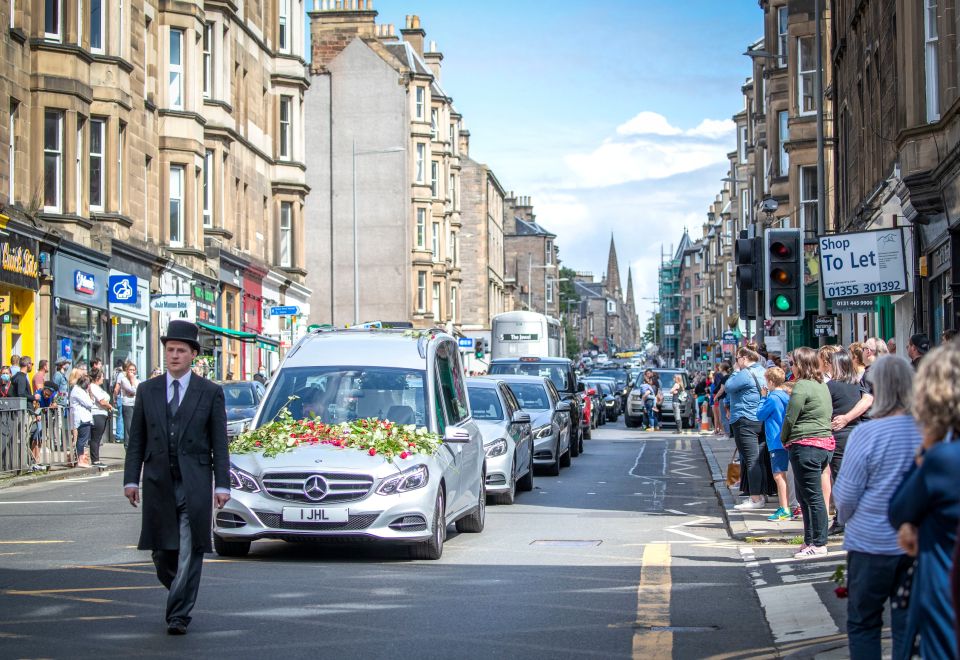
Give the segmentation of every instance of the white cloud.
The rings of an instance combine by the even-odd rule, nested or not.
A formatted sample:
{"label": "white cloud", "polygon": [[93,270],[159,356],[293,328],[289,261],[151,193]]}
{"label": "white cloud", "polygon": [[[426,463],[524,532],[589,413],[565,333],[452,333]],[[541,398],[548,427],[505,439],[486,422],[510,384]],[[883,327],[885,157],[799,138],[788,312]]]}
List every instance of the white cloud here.
{"label": "white cloud", "polygon": [[717,139],[734,135],[736,130],[736,123],[730,119],[717,120],[711,119],[704,119],[696,128],[686,131],[686,135],[693,136],[700,136],[712,139]]}
{"label": "white cloud", "polygon": [[660,135],[664,136],[677,135],[682,134],[682,130],[671,125],[664,115],[657,113],[644,110],[631,119],[617,127],[616,132],[620,135]]}

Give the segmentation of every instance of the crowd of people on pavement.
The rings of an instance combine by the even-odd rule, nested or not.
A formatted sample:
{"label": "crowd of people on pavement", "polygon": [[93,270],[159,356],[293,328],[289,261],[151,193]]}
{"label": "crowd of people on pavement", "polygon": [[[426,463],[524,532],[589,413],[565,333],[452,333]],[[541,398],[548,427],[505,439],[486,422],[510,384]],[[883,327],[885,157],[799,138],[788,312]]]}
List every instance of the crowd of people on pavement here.
{"label": "crowd of people on pavement", "polygon": [[[715,433],[733,438],[740,475],[737,487],[744,500],[734,507],[742,511],[773,509],[768,520],[802,519],[804,539],[794,555],[799,561],[827,555],[828,537],[842,535],[847,556],[848,632],[850,658],[880,658],[883,610],[888,602],[892,608],[893,658],[959,658],[960,602],[960,478],[960,422],[960,343],[954,331],[945,331],[935,349],[926,335],[914,334],[907,345],[907,358],[895,355],[895,342],[874,337],[845,346],[800,347],[781,357],[767,355],[764,346],[747,343],[736,352],[733,364],[721,363],[715,372],[698,375],[694,389],[703,413],[712,419]],[[831,504],[836,512],[831,523]]]}
{"label": "crowd of people on pavement", "polygon": [[35,411],[35,419],[30,429],[30,448],[34,467],[41,467],[41,448],[44,419],[42,411],[46,409],[58,409],[64,417],[75,453],[75,465],[82,467],[105,467],[100,458],[100,448],[112,417],[114,423],[112,435],[115,441],[127,443],[124,429],[129,427],[139,383],[136,365],[129,361],[118,360],[111,374],[106,371],[100,358],[73,363],[63,358],[54,363],[52,374],[49,360],[40,360],[35,366],[31,357],[12,355],[8,364],[0,365],[0,398],[17,397],[27,399],[27,409]]}

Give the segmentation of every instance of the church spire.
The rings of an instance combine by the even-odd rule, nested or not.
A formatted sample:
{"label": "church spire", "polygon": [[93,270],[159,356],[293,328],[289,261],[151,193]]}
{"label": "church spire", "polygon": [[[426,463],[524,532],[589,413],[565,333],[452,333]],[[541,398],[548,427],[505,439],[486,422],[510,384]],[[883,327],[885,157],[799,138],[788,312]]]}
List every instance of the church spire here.
{"label": "church spire", "polygon": [[625,302],[629,309],[633,309],[635,305],[634,292],[633,288],[632,275],[632,267],[628,267],[628,274],[627,283],[626,298]]}
{"label": "church spire", "polygon": [[622,298],[622,292],[617,255],[613,234],[611,234],[611,239],[608,260],[606,275],[606,288],[609,294],[616,297],[618,300]]}

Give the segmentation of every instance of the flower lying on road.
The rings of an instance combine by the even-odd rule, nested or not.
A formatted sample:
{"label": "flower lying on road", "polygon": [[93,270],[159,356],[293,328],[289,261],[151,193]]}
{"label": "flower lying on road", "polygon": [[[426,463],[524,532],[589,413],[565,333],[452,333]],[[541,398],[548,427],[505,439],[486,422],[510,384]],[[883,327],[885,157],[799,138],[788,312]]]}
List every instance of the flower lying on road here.
{"label": "flower lying on road", "polygon": [[343,449],[352,449],[366,452],[371,456],[380,455],[390,463],[396,458],[405,459],[415,454],[431,455],[437,451],[442,443],[441,437],[425,428],[414,425],[403,425],[376,418],[361,419],[334,425],[325,424],[315,419],[295,420],[285,406],[275,420],[257,429],[245,432],[231,442],[229,448],[233,454],[262,453],[267,459],[291,451],[302,445],[324,444]]}
{"label": "flower lying on road", "polygon": [[835,595],[840,599],[844,599],[848,597],[848,589],[846,585],[845,570],[843,566],[838,566],[832,577],[832,581],[838,585],[834,590]]}

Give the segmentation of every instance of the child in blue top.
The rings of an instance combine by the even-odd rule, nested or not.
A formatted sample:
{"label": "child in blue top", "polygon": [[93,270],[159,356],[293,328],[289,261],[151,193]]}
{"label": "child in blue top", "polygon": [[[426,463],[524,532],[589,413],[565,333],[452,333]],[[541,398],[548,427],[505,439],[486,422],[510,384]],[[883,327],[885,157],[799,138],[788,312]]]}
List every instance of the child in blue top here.
{"label": "child in blue top", "polygon": [[773,475],[776,484],[779,503],[779,508],[767,519],[772,521],[787,520],[791,518],[791,512],[789,507],[786,474],[789,467],[789,456],[781,441],[781,430],[789,398],[788,394],[783,387],[786,379],[784,371],[778,367],[771,367],[764,372],[767,385],[767,394],[761,401],[757,414],[758,420],[763,423],[767,447],[769,451]]}

